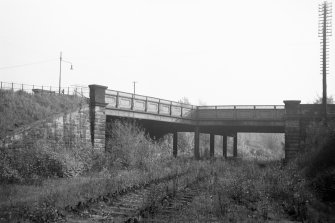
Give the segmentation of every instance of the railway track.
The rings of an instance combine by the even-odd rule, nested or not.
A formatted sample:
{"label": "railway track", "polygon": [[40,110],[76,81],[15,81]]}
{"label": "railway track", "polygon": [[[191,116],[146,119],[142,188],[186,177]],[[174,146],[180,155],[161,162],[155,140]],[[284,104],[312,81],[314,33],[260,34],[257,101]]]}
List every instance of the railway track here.
{"label": "railway track", "polygon": [[155,210],[150,213],[141,216],[143,217],[139,219],[139,222],[149,222],[147,223],[156,222],[160,223],[181,222],[219,222],[218,219],[211,217],[207,217],[205,218],[194,215],[187,215],[187,210],[192,203],[195,198],[203,193],[208,189],[202,186],[208,184],[204,181],[208,181],[208,177],[204,177],[198,181],[191,183],[193,184],[188,185],[175,193],[175,194],[164,197],[161,201],[159,206],[155,208]]}
{"label": "railway track", "polygon": [[199,182],[207,177],[205,174],[195,176],[195,173],[185,173],[152,182],[143,187],[138,188],[134,188],[119,194],[115,194],[107,196],[103,196],[93,201],[80,205],[76,208],[71,210],[62,221],[65,222],[75,223],[80,222],[135,222],[168,222],[169,216],[178,211],[184,206],[187,205],[198,192],[197,185]]}

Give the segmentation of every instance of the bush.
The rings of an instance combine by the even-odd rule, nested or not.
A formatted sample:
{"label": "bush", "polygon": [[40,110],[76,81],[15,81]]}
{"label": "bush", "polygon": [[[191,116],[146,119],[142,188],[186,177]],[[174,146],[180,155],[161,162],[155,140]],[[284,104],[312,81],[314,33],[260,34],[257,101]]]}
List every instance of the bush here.
{"label": "bush", "polygon": [[164,159],[171,156],[170,151],[167,144],[163,142],[156,142],[149,138],[149,136],[145,135],[145,131],[140,128],[132,123],[123,121],[116,121],[107,127],[107,134],[111,137],[107,141],[106,145],[106,149],[109,154],[110,162],[109,164],[115,167],[116,166],[122,168],[137,168],[143,170],[149,170]]}
{"label": "bush", "polygon": [[62,144],[58,144],[44,140],[39,140],[33,143],[26,143],[26,147],[0,148],[0,180],[4,183],[36,183],[46,178],[55,177],[69,177],[78,175],[89,170],[94,166],[96,161],[93,158],[97,156],[90,146],[83,143],[78,143],[71,148],[66,147]]}
{"label": "bush", "polygon": [[63,177],[62,169],[62,165],[59,161],[52,158],[50,154],[45,153],[41,150],[35,147],[30,149],[24,148],[0,149],[0,176],[1,182],[6,183],[32,183],[39,179],[54,176]]}
{"label": "bush", "polygon": [[310,187],[321,200],[327,202],[335,202],[335,135],[335,129],[334,125],[335,123],[331,122],[327,127],[322,124],[324,123],[313,123],[309,128],[307,132],[308,143],[305,152],[302,156],[298,161],[299,166],[303,169],[307,180]]}

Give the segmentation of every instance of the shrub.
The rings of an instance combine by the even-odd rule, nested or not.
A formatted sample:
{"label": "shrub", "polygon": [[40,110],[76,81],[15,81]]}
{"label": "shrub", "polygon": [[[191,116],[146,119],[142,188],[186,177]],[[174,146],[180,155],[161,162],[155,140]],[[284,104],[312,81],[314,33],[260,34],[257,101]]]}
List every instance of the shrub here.
{"label": "shrub", "polygon": [[110,164],[122,168],[138,168],[142,170],[149,170],[161,161],[170,156],[170,149],[166,149],[168,145],[163,142],[156,142],[151,139],[146,135],[144,130],[137,126],[132,123],[123,121],[116,121],[107,127],[107,131],[110,137],[107,141],[106,149],[109,154],[110,160]]}
{"label": "shrub", "polygon": [[38,140],[33,143],[22,143],[26,146],[17,146],[13,148],[0,148],[0,174],[1,182],[14,183],[36,183],[46,178],[55,177],[66,177],[75,176],[91,169],[95,164],[94,156],[97,156],[90,146],[83,143],[76,143],[72,148],[67,147],[62,144],[58,144],[44,140]]}
{"label": "shrub", "polygon": [[308,141],[305,153],[297,161],[299,165],[304,171],[307,180],[310,187],[320,199],[326,202],[335,202],[335,148],[335,131],[334,122],[330,122],[327,128],[323,123],[314,123],[310,125],[307,134]]}

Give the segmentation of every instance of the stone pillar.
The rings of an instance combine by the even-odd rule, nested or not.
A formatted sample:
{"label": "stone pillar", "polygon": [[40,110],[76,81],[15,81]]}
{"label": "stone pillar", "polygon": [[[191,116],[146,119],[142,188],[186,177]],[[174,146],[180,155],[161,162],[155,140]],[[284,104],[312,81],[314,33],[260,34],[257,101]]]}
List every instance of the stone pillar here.
{"label": "stone pillar", "polygon": [[238,137],[237,139],[238,135],[237,133],[233,135],[234,140],[233,145],[233,157],[237,157],[238,153],[237,152],[237,141]]}
{"label": "stone pillar", "polygon": [[295,157],[297,157],[296,156],[300,149],[300,105],[301,101],[299,100],[287,100],[289,101],[284,101],[285,105],[285,160],[289,160]]}
{"label": "stone pillar", "polygon": [[174,132],[173,135],[173,156],[176,157],[177,157],[177,153],[178,149],[177,151],[178,141],[178,132]]}
{"label": "stone pillar", "polygon": [[194,156],[196,160],[199,160],[200,158],[199,148],[200,138],[200,129],[197,125],[197,127],[195,127],[194,145]]}
{"label": "stone pillar", "polygon": [[226,158],[227,158],[227,136],[225,135],[221,136],[223,137],[223,157]]}
{"label": "stone pillar", "polygon": [[214,157],[214,153],[215,141],[215,135],[211,133],[210,136],[210,158],[213,158]]}
{"label": "stone pillar", "polygon": [[97,149],[103,151],[105,150],[105,143],[106,121],[105,108],[107,104],[106,102],[105,104],[105,92],[107,88],[106,86],[94,85],[89,85],[90,91],[90,118],[91,142],[94,149]]}

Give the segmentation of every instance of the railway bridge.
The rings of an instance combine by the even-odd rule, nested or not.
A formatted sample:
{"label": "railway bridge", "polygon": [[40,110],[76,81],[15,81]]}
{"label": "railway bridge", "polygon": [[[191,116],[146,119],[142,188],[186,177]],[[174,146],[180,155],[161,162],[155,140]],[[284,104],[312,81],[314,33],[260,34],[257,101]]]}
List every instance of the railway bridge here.
{"label": "railway bridge", "polygon": [[[95,149],[105,150],[106,123],[114,119],[123,118],[133,119],[140,123],[151,136],[158,138],[169,133],[173,133],[173,155],[177,157],[177,142],[178,132],[194,132],[195,136],[194,145],[194,158],[200,159],[199,147],[200,133],[205,133],[210,134],[210,156],[214,157],[214,139],[215,135],[222,135],[224,140],[223,147],[223,155],[227,157],[227,136],[234,137],[233,156],[237,157],[237,132],[244,132],[271,133],[285,133],[285,159],[293,158],[303,147],[306,137],[307,126],[312,122],[317,122],[322,120],[322,109],[321,105],[309,104],[303,104],[298,100],[290,100],[284,101],[284,105],[254,105],[210,106],[195,106],[152,97],[145,96],[112,90],[105,86],[97,85],[89,85],[90,91],[90,106],[91,140],[92,144]],[[328,105],[329,117],[335,117],[335,105]]]}

